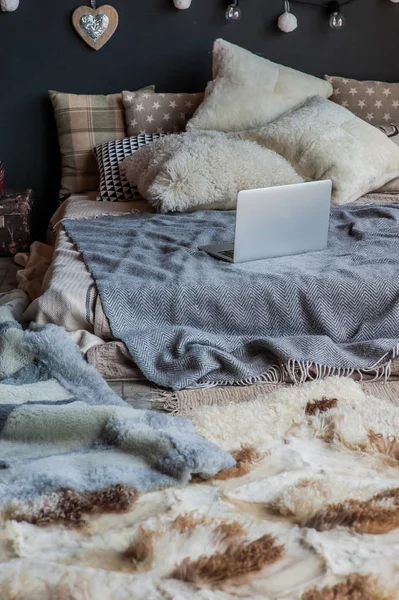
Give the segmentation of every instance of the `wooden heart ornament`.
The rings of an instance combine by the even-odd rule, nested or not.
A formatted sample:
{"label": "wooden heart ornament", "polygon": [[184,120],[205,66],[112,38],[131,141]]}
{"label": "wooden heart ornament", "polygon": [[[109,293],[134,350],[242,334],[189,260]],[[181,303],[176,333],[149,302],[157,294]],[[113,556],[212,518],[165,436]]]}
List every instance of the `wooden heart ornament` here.
{"label": "wooden heart ornament", "polygon": [[118,25],[118,13],[111,5],[104,5],[95,9],[84,6],[77,8],[74,12],[72,18],[73,26],[81,38],[94,50],[98,50],[104,46],[113,35]]}

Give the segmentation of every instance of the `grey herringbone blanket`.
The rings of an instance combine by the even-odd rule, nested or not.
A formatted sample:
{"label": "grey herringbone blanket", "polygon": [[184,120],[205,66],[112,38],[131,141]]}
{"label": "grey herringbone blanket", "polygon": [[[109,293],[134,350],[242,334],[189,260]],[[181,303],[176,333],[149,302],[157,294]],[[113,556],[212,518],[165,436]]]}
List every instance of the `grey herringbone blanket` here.
{"label": "grey herringbone blanket", "polygon": [[198,250],[198,246],[232,240],[236,214],[230,212],[206,211],[191,214],[106,217],[90,220],[64,220],[67,231],[81,252],[97,284],[102,303],[115,337],[125,342],[134,360],[147,378],[161,385],[175,390],[203,384],[252,382],[261,379],[278,381],[288,373],[294,381],[330,373],[373,372],[378,376],[389,372],[389,361],[397,354],[399,338],[399,205],[380,203],[332,207],[328,247],[325,251],[234,265],[217,260]]}

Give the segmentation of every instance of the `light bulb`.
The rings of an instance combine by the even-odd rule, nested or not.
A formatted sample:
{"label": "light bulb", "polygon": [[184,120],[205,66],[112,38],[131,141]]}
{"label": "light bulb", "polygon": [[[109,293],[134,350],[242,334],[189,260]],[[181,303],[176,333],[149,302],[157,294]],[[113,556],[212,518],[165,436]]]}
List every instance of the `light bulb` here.
{"label": "light bulb", "polygon": [[345,25],[345,19],[341,13],[337,12],[331,14],[329,24],[332,29],[342,29]]}
{"label": "light bulb", "polygon": [[235,22],[240,20],[242,15],[238,0],[236,0],[234,3],[229,5],[226,11],[226,15],[225,15],[228,22]]}
{"label": "light bulb", "polygon": [[333,1],[328,4],[328,7],[330,14],[329,24],[331,28],[336,30],[341,29],[345,26],[345,20],[344,16],[340,13],[340,6],[337,1]]}

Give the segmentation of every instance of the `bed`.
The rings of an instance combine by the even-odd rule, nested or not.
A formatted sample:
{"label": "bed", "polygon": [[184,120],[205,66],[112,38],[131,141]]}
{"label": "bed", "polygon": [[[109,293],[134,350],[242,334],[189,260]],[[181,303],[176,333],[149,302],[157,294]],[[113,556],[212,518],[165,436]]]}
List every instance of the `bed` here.
{"label": "bed", "polygon": [[[49,229],[48,244],[40,244],[36,242],[30,255],[17,256],[17,260],[25,267],[18,273],[19,287],[28,293],[32,302],[24,314],[24,320],[44,324],[53,323],[64,327],[71,337],[78,345],[88,361],[108,380],[141,380],[146,379],[135,365],[126,347],[121,341],[114,339],[94,281],[78,251],[74,246],[61,223],[63,218],[80,219],[89,219],[104,215],[122,215],[128,213],[154,212],[145,200],[126,203],[95,203],[96,193],[73,195],[61,205],[52,218]],[[391,202],[399,202],[399,194],[369,194],[357,200],[357,203],[378,201]],[[390,377],[395,379],[399,377],[399,358],[393,361]]]}
{"label": "bed", "polygon": [[86,356],[88,361],[95,366],[104,377],[111,380],[127,379],[138,380],[143,377],[130,358],[124,345],[113,338],[97,292],[95,284],[80,255],[69,238],[61,224],[63,218],[85,219],[107,214],[125,214],[131,212],[152,212],[150,206],[144,201],[137,201],[129,203],[95,203],[97,192],[73,195],[64,202],[52,217],[49,228],[48,244],[34,243],[30,255],[17,255],[17,261],[24,267],[18,274],[19,287],[28,293],[32,302],[23,316],[23,320],[40,324],[52,323],[64,327]]}
{"label": "bed", "polygon": [[[22,268],[18,275],[20,288],[27,292],[32,302],[23,317],[40,324],[54,323],[64,327],[89,361],[108,379],[140,379],[144,377],[131,358],[132,348],[122,335],[116,336],[111,313],[93,268],[89,271],[82,257],[61,222],[78,223],[104,215],[122,216],[128,213],[183,213],[214,209],[226,211],[235,208],[238,190],[329,179],[333,182],[332,205],[336,206],[358,202],[399,202],[399,193],[368,193],[394,183],[399,191],[399,145],[390,131],[381,131],[336,102],[327,99],[333,94],[333,83],[275,65],[223,40],[216,40],[213,51],[213,81],[204,95],[177,94],[172,98],[156,93],[153,87],[104,97],[78,96],[51,92],[58,130],[62,164],[61,198],[66,198],[52,219],[48,244],[34,243],[30,255],[16,257]],[[386,363],[383,378],[397,373],[398,359],[387,361],[395,356],[395,347],[385,348],[367,367],[371,370]],[[307,363],[306,370],[331,364],[344,374],[360,366],[352,361],[349,366],[326,359],[302,358],[294,363]],[[183,103],[166,133],[159,107],[162,101],[170,103],[168,109]],[[270,322],[257,332],[258,339],[278,322],[283,303],[271,304],[277,312],[269,311]],[[366,307],[374,316],[377,306],[371,299],[376,281],[371,276],[367,293],[371,305]],[[150,380],[164,386],[160,377],[151,379],[150,369],[136,354],[135,359]],[[274,338],[289,338],[290,319],[274,333]],[[145,306],[139,294],[134,304],[128,304],[122,320],[130,320],[132,307]],[[259,377],[243,369],[234,383]],[[141,270],[144,257],[155,257],[155,248],[136,262],[135,273]],[[141,330],[145,315],[137,315],[133,331]],[[317,335],[328,338],[324,315]],[[309,339],[315,332],[310,318],[304,337]],[[164,315],[165,305],[152,308],[152,315]],[[278,86],[268,84],[277,72],[279,80]],[[103,247],[100,255],[102,264],[108,260]],[[110,226],[108,222],[100,235],[108,236]],[[120,223],[114,230],[115,240],[120,237]],[[144,278],[131,286],[132,291],[148,279]],[[384,337],[396,342],[396,331]],[[279,355],[273,366],[286,364]],[[211,306],[221,309],[219,296]],[[197,364],[208,362],[201,356],[194,359]],[[103,118],[97,122],[94,116],[99,109]],[[171,270],[169,281],[175,282],[175,271]],[[121,288],[115,278],[111,290]],[[94,129],[82,127],[82,123],[92,123]],[[120,271],[107,266],[109,275]],[[77,193],[94,188],[99,183],[98,191]],[[201,336],[208,323],[197,329]],[[190,328],[197,315],[185,325]],[[336,315],[329,315],[329,321],[337,320]],[[188,291],[182,286],[180,298]],[[232,314],[226,313],[229,327]],[[152,365],[161,364],[153,356]],[[130,236],[130,223],[124,231]],[[358,322],[360,329],[367,318]],[[202,232],[210,227],[204,222]],[[114,304],[121,315],[120,304]],[[179,135],[164,135],[173,131]]]}

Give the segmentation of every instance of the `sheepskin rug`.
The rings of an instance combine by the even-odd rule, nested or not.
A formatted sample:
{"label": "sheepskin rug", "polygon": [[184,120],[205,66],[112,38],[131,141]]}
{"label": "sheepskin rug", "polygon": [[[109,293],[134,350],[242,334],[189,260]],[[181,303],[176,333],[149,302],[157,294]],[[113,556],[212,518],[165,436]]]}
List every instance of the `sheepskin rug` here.
{"label": "sheepskin rug", "polygon": [[0,600],[116,600],[222,600],[243,598],[253,600],[391,600],[399,597],[399,406],[365,394],[357,382],[339,377],[278,390],[247,403],[199,408],[188,414],[200,434],[236,456],[237,466],[207,481],[193,480],[189,486],[135,496],[134,502],[120,503],[124,490],[114,490],[114,503],[105,492],[88,498],[65,492],[63,507],[48,498],[37,505],[14,504],[2,517],[0,540]]}

